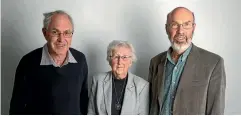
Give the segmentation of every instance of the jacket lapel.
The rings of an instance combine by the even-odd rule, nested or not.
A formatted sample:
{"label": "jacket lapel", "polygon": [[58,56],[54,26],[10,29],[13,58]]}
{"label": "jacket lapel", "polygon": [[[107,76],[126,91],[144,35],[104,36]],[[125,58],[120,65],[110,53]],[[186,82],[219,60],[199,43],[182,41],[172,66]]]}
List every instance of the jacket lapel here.
{"label": "jacket lapel", "polygon": [[[188,109],[187,109],[184,107],[188,105],[184,104],[186,103],[184,99],[189,99],[185,97],[184,98],[185,93],[183,93],[184,88],[188,88],[186,87],[189,86],[191,81],[192,81],[195,76],[196,78],[196,63],[199,63],[199,54],[198,49],[194,44],[192,48],[192,49],[186,61],[182,75],[181,75],[179,83],[177,88],[176,95],[174,102],[173,109],[173,114],[188,114]],[[185,109],[182,109],[183,108]]]}
{"label": "jacket lapel", "polygon": [[133,105],[133,102],[135,102],[135,98],[134,100],[132,95],[135,89],[135,86],[133,81],[134,81],[133,79],[134,77],[132,73],[128,72],[128,80],[127,82],[125,91],[124,96],[122,108],[121,113],[121,115],[128,115],[133,114],[133,109],[135,108],[129,106]]}
{"label": "jacket lapel", "polygon": [[[159,109],[157,109],[157,111],[161,111],[159,110],[162,108],[162,104],[163,100],[162,100],[164,88],[165,73],[166,63],[167,62],[166,55],[164,55],[161,59],[161,61],[159,65],[158,66],[157,81],[157,86],[156,84],[157,89],[158,101],[159,105]],[[159,112],[156,113],[159,114]]]}
{"label": "jacket lapel", "polygon": [[111,109],[112,95],[112,73],[110,72],[109,71],[105,78],[103,84],[104,97],[105,99],[104,100],[106,101],[104,101],[107,112],[107,115],[111,115]]}

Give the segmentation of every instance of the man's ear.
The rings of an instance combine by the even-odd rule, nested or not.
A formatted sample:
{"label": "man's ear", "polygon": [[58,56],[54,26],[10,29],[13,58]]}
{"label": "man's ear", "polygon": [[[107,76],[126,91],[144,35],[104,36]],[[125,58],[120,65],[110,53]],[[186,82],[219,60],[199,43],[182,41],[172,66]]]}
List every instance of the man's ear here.
{"label": "man's ear", "polygon": [[42,32],[46,40],[47,40],[47,32],[46,28],[42,28]]}
{"label": "man's ear", "polygon": [[195,31],[196,23],[194,23],[193,26],[193,33]]}
{"label": "man's ear", "polygon": [[46,37],[46,28],[42,28],[42,32],[45,37]]}
{"label": "man's ear", "polygon": [[169,35],[168,26],[168,24],[165,24],[165,26],[166,34]]}

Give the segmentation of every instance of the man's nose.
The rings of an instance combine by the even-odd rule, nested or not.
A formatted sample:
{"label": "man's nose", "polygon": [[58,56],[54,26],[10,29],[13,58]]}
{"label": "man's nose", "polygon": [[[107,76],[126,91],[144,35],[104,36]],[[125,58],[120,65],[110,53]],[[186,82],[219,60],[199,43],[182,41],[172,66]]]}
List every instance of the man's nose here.
{"label": "man's nose", "polygon": [[64,40],[64,36],[63,33],[60,33],[58,37],[58,41],[61,42],[65,41]]}
{"label": "man's nose", "polygon": [[177,29],[177,32],[180,34],[184,33],[184,30],[183,25],[179,25]]}

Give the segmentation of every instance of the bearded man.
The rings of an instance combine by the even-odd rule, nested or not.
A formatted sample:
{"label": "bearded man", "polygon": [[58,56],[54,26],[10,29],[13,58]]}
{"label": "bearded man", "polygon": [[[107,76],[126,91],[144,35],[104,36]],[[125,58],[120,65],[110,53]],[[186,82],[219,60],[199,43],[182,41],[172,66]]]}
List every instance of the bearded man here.
{"label": "bearded man", "polygon": [[151,59],[150,64],[149,71],[150,93],[150,114],[155,115],[161,114],[162,115],[219,115],[224,113],[225,103],[225,99],[226,77],[223,58],[218,55],[198,47],[193,44],[192,41],[193,34],[196,26],[194,13],[188,9],[183,7],[177,7],[167,15],[166,32],[171,43],[171,47],[165,52],[159,54]]}

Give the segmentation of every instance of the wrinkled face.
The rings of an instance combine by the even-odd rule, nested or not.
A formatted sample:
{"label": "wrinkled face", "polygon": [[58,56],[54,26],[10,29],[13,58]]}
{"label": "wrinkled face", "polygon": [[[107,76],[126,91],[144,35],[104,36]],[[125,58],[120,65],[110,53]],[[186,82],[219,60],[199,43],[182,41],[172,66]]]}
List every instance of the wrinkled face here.
{"label": "wrinkled face", "polygon": [[69,48],[71,44],[73,31],[73,27],[67,15],[60,14],[56,14],[51,18],[51,22],[49,24],[48,29],[43,29],[43,33],[47,42],[48,48],[51,53],[58,55],[64,54],[65,55],[69,49]]}
{"label": "wrinkled face", "polygon": [[131,60],[132,53],[130,49],[126,47],[116,47],[112,52],[112,56],[111,58],[110,65],[112,69],[112,72],[118,76],[119,74],[119,76],[122,75],[122,76],[127,74],[128,72],[129,67],[132,65],[132,58]]}
{"label": "wrinkled face", "polygon": [[196,25],[195,25],[193,16],[191,12],[184,9],[180,9],[175,11],[171,14],[170,15],[172,16],[169,16],[168,22],[166,26],[166,31],[168,35],[170,41],[173,49],[174,50],[178,53],[181,53],[185,51],[191,44],[193,35],[195,28]]}

